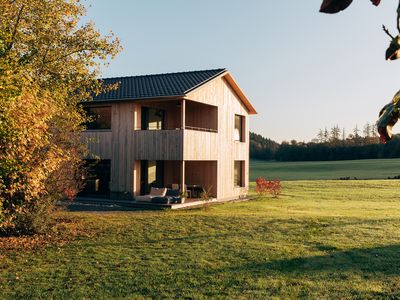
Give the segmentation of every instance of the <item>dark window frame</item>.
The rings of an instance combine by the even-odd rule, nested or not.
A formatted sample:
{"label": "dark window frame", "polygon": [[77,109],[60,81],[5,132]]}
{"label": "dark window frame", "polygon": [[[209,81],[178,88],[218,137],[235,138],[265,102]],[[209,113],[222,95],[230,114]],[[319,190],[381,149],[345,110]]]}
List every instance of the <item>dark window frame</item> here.
{"label": "dark window frame", "polygon": [[90,110],[103,109],[107,109],[107,114],[102,114],[104,115],[97,114],[97,116],[102,117],[93,120],[89,122],[85,123],[85,126],[87,131],[101,130],[111,130],[112,128],[112,106],[110,105],[98,105],[94,106],[86,106],[83,108],[86,113],[87,116],[91,117],[95,117],[96,113]]}
{"label": "dark window frame", "polygon": [[[163,130],[165,129],[166,117],[165,118],[166,113],[164,109],[158,109],[160,108],[142,106],[141,109],[141,130]],[[160,119],[159,121],[161,124],[161,128],[152,128],[148,125],[150,125],[150,112],[155,113],[155,115],[159,114]]]}
{"label": "dark window frame", "polygon": [[[110,192],[111,172],[111,159],[84,159],[84,167],[86,170],[86,172],[84,180],[86,184],[83,190],[78,194],[84,196],[95,195],[104,196],[108,196]],[[93,183],[94,179],[99,181],[97,186],[98,190],[94,191],[90,189],[94,187]],[[92,181],[92,184],[91,184],[87,181]]]}
{"label": "dark window frame", "polygon": [[[246,120],[245,116],[237,114],[235,114],[234,117],[234,141],[237,142],[246,142],[246,129],[245,131],[246,124]],[[240,131],[239,132],[239,138],[236,137],[236,130]],[[239,123],[239,127],[237,127],[237,123]]]}
{"label": "dark window frame", "polygon": [[[233,179],[234,187],[237,188],[245,187],[245,161],[241,160],[235,160],[234,163],[234,174]],[[238,168],[238,170],[235,169]]]}
{"label": "dark window frame", "polygon": [[[151,187],[161,188],[164,187],[164,161],[158,160],[141,160],[140,163],[141,164],[140,171],[140,195],[145,195],[150,193]],[[156,167],[156,179],[153,183],[148,182],[148,176],[149,162],[154,163]]]}

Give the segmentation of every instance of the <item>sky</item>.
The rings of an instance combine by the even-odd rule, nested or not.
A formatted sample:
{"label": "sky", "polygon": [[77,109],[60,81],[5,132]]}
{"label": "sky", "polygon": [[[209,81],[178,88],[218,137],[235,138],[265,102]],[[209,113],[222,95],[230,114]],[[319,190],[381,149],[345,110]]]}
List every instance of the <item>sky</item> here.
{"label": "sky", "polygon": [[373,6],[369,0],[355,0],[347,10],[335,15],[322,14],[318,12],[322,0],[295,1],[289,0],[83,0],[88,10],[84,22],[92,20],[103,35],[111,30],[120,39],[124,49],[103,72],[104,77],[127,76],[210,69],[223,67],[228,69],[258,112],[250,121],[250,130],[278,142],[295,140],[300,141],[309,141],[317,136],[319,129],[330,128],[337,125],[350,133],[356,125],[361,129],[367,122],[374,123],[381,107],[390,101],[399,88],[400,61],[385,62],[385,52],[391,40],[382,30],[383,23],[396,35],[396,1],[383,0],[379,7]]}

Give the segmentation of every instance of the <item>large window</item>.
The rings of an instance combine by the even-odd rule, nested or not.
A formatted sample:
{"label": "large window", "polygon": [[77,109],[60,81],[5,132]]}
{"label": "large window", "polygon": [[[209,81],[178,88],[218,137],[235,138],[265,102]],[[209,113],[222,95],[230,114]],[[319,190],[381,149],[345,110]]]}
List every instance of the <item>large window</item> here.
{"label": "large window", "polygon": [[84,167],[86,170],[85,181],[85,185],[84,190],[79,193],[82,195],[101,195],[105,196],[109,194],[110,189],[109,188],[111,177],[111,160],[100,160],[86,159],[85,162]]}
{"label": "large window", "polygon": [[164,128],[165,111],[160,109],[146,107],[142,107],[141,113],[141,117],[142,121],[141,128],[143,130],[163,130]]}
{"label": "large window", "polygon": [[240,115],[235,115],[234,124],[234,140],[236,141],[245,142],[245,117]]}
{"label": "large window", "polygon": [[111,129],[111,106],[100,106],[96,107],[85,107],[84,110],[85,110],[87,115],[91,118],[91,121],[85,124],[87,130],[107,130]]}
{"label": "large window", "polygon": [[243,187],[245,186],[244,179],[244,169],[245,171],[244,164],[246,162],[242,161],[234,161],[234,186],[237,187]]}
{"label": "large window", "polygon": [[164,187],[164,161],[141,160],[141,184],[140,191],[141,195],[149,194],[151,187],[155,187],[159,188]]}

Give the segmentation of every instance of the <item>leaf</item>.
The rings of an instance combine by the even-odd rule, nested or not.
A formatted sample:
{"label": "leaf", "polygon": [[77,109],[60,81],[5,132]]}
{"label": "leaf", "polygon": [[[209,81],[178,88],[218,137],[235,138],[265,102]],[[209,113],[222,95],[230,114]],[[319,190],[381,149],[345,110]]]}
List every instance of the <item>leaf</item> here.
{"label": "leaf", "polygon": [[346,9],[352,2],[352,0],[323,0],[323,1],[320,8],[320,12],[324,13],[333,14],[334,14]]}
{"label": "leaf", "polygon": [[381,0],[369,0],[374,4],[372,5],[378,6],[380,4]]}

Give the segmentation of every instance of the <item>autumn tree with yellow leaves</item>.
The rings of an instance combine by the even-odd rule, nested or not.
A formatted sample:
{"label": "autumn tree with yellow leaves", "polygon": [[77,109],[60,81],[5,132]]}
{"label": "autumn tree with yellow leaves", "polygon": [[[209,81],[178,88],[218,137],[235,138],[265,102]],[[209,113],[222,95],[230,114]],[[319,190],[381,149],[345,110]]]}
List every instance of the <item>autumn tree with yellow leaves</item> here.
{"label": "autumn tree with yellow leaves", "polygon": [[87,150],[80,137],[86,117],[79,103],[104,89],[98,79],[101,66],[116,55],[121,49],[118,39],[111,34],[103,36],[97,31],[92,23],[81,25],[80,21],[86,12],[84,6],[76,0],[0,0],[0,234],[26,234],[45,230],[51,213],[57,200],[64,196],[76,193],[79,187],[81,159]]}

